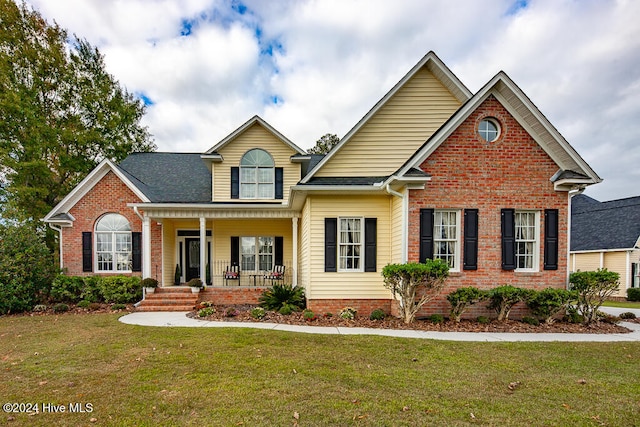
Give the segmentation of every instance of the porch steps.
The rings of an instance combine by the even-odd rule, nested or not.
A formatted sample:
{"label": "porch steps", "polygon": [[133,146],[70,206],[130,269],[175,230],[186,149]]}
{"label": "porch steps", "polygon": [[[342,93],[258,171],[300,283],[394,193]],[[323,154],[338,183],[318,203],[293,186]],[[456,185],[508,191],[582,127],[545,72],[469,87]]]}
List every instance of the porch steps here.
{"label": "porch steps", "polygon": [[147,294],[145,298],[137,308],[137,311],[192,311],[197,302],[199,295],[192,293],[190,287],[158,287],[153,294]]}

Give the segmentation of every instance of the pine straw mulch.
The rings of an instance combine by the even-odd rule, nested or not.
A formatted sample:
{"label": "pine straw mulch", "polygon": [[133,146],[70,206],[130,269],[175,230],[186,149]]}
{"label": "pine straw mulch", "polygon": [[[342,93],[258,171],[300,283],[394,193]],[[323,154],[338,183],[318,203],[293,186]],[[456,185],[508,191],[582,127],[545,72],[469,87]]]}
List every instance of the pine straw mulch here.
{"label": "pine straw mulch", "polygon": [[[414,323],[407,325],[397,318],[388,317],[383,320],[371,320],[367,317],[357,317],[353,320],[343,319],[336,315],[330,316],[319,315],[313,320],[304,320],[302,312],[295,312],[290,315],[284,315],[271,311],[267,311],[265,317],[259,320],[252,317],[250,312],[255,306],[244,305],[238,306],[213,306],[215,314],[204,317],[200,317],[197,310],[186,314],[191,318],[208,321],[249,322],[271,323],[328,327],[351,327],[448,332],[500,332],[523,333],[580,333],[599,334],[628,333],[632,330],[610,322],[602,321],[589,325],[557,321],[550,325],[542,324],[535,326],[516,320],[510,320],[499,322],[495,319],[486,325],[473,320],[463,320],[458,323],[446,320],[442,323],[434,323],[427,319],[417,319]],[[235,315],[228,315],[229,308],[234,309]],[[640,323],[640,319],[635,319],[631,322]]]}

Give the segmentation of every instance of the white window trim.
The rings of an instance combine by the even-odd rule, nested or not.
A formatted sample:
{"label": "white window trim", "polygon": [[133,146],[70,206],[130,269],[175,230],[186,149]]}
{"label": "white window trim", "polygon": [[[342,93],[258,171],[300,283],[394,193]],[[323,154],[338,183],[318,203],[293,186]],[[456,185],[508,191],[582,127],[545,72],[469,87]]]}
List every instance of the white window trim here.
{"label": "white window trim", "polygon": [[[337,271],[351,273],[356,272],[364,272],[364,249],[365,251],[364,242],[365,238],[364,233],[364,217],[350,216],[343,217],[338,217],[337,238]],[[341,263],[340,250],[342,245],[341,238],[341,227],[342,221],[347,219],[356,219],[360,221],[360,241],[359,248],[360,246],[359,261],[359,268],[355,269],[356,268],[340,268]]]}
{"label": "white window trim", "polygon": [[[530,210],[516,209],[514,214],[521,213],[535,213],[535,228],[534,232],[535,238],[533,252],[533,268],[517,268],[518,262],[517,252],[518,240],[515,240],[515,248],[516,252],[515,256],[516,266],[515,272],[539,272],[540,270],[539,266],[540,262],[540,235],[541,231],[540,226],[540,211],[536,210]],[[518,225],[514,225],[514,233],[516,231],[515,227]]]}
{"label": "white window trim", "polygon": [[[132,273],[133,251],[132,231],[98,231],[97,227],[100,222],[105,216],[116,213],[111,212],[100,217],[100,219],[95,223],[93,241],[94,272],[99,273],[121,273],[125,274]],[[124,270],[117,270],[117,257],[118,251],[116,251],[117,242],[116,235],[128,235],[131,248],[129,255],[130,260],[128,269]],[[112,269],[99,269],[100,264],[98,254],[98,234],[103,234],[110,235],[111,239],[111,252],[101,251],[99,253],[110,253],[112,256]],[[117,214],[124,218],[127,219],[123,215]],[[129,228],[131,225],[129,221]]]}
{"label": "white window trim", "polygon": [[[240,236],[240,267],[242,271],[259,273],[272,270],[275,263],[275,236]],[[243,269],[243,263],[242,256],[244,255],[242,252],[242,238],[253,238],[255,243],[255,248],[256,252],[254,253],[255,257],[254,265],[254,269]],[[259,270],[260,258],[260,252],[259,239],[261,238],[270,238],[272,250],[271,254],[271,266],[266,270]]]}
{"label": "white window trim", "polygon": [[435,249],[436,243],[440,241],[436,237],[435,228],[436,226],[435,221],[435,217],[437,213],[444,213],[451,212],[456,214],[456,233],[454,253],[454,258],[455,268],[450,268],[449,272],[460,272],[461,254],[461,210],[451,209],[435,209],[434,212],[433,246],[434,244],[433,252],[433,256],[436,260],[436,251]]}
{"label": "white window trim", "polygon": [[[269,152],[260,148],[254,148],[244,153],[240,160],[239,171],[239,186],[238,191],[239,195],[239,199],[248,200],[271,200],[275,199],[275,161]],[[272,159],[273,166],[242,166],[242,160],[250,151],[259,150],[267,154]],[[271,169],[272,182],[259,183],[259,171],[262,169]],[[255,171],[256,180],[249,182],[243,182],[243,170],[250,169]],[[270,185],[271,190],[270,197],[258,197],[259,193],[258,189],[260,185]],[[243,193],[243,185],[255,185],[255,190],[254,195],[246,197]]]}
{"label": "white window trim", "polygon": [[[497,141],[500,137],[502,132],[500,124],[495,118],[491,117],[486,117],[482,119],[478,125],[478,133],[482,139],[483,140],[489,143]],[[495,138],[491,139],[486,138],[484,134],[482,133],[487,133],[487,132],[480,129],[481,124],[486,121],[494,125],[496,128],[496,134]]]}

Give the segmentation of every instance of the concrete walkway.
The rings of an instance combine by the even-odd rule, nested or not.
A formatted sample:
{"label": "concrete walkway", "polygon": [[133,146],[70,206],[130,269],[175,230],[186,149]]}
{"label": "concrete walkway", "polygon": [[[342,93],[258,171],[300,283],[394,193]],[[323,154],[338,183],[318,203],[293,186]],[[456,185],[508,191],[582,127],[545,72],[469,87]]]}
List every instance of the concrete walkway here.
{"label": "concrete walkway", "polygon": [[562,333],[500,333],[444,332],[409,330],[396,330],[365,328],[331,327],[321,327],[301,325],[288,325],[272,323],[226,322],[199,320],[186,317],[187,312],[137,312],[122,316],[119,320],[123,323],[132,325],[166,327],[206,327],[229,328],[250,328],[316,334],[361,335],[374,335],[409,338],[461,341],[490,342],[634,342],[640,342],[640,324],[625,322],[620,324],[632,330],[629,334],[584,334]]}

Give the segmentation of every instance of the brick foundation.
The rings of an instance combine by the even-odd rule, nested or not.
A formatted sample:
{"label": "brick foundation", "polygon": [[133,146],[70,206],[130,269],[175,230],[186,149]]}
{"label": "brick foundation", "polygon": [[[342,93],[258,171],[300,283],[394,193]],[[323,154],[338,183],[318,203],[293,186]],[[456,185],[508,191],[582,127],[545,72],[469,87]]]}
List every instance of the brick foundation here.
{"label": "brick foundation", "polygon": [[256,305],[259,303],[259,298],[264,291],[269,288],[265,287],[208,287],[199,293],[199,302],[206,301],[211,301],[217,305],[245,305],[243,304]]}
{"label": "brick foundation", "polygon": [[356,309],[358,316],[364,316],[368,317],[373,310],[377,309],[381,309],[385,311],[385,313],[389,314],[391,310],[391,300],[387,299],[312,299],[307,301],[307,307],[311,310],[318,314],[330,313],[337,315],[344,307],[352,307]]}

